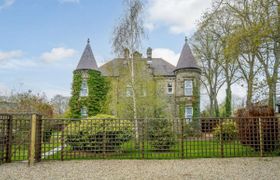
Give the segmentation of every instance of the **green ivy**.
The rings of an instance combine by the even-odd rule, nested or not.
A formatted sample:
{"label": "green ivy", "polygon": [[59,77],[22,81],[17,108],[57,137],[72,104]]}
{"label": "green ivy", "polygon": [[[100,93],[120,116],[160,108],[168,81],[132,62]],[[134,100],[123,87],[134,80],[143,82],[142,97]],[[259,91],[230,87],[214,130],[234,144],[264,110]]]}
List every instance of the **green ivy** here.
{"label": "green ivy", "polygon": [[192,103],[193,107],[193,117],[200,117],[200,92],[199,81],[197,80],[194,87],[193,88],[193,105]]}
{"label": "green ivy", "polygon": [[87,70],[88,77],[87,81],[88,91],[88,96],[86,97],[80,97],[80,94],[82,82],[82,71],[74,71],[73,81],[72,88],[72,96],[69,103],[71,117],[76,118],[80,118],[81,116],[80,111],[83,106],[87,107],[88,111],[88,116],[92,116],[96,115],[100,113],[106,109],[105,105],[106,97],[108,90],[108,84],[106,80],[101,74],[99,71],[91,70]]}
{"label": "green ivy", "polygon": [[231,101],[232,97],[231,90],[230,88],[227,88],[226,93],[227,94],[226,98],[225,111],[226,111],[225,114],[226,117],[230,117],[231,115],[232,110],[231,107]]}

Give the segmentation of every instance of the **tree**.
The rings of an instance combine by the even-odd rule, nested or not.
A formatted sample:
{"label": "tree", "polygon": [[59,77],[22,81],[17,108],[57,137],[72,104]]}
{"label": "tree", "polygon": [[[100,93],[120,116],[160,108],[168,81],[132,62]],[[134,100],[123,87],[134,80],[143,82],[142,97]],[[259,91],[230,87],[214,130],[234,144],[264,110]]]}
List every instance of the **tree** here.
{"label": "tree", "polygon": [[247,105],[252,104],[253,86],[261,86],[257,88],[264,88],[263,84],[257,83],[261,81],[256,79],[259,72],[264,72],[266,85],[268,86],[268,104],[270,107],[274,107],[274,101],[276,97],[276,85],[278,77],[280,62],[279,58],[280,54],[279,32],[280,30],[279,4],[280,2],[276,0],[239,0],[235,1],[229,0],[224,1],[225,6],[236,20],[236,30],[229,37],[228,50],[232,52],[234,56],[239,56],[239,67],[248,86],[247,99]]}
{"label": "tree", "polygon": [[202,24],[199,29],[194,35],[193,40],[194,53],[197,58],[201,60],[202,76],[202,81],[201,81],[205,88],[209,96],[210,104],[210,116],[214,116],[219,117],[219,107],[217,97],[218,93],[224,84],[226,79],[222,76],[223,70],[219,63],[222,56],[222,49],[221,45],[219,41],[215,40],[215,35],[209,29],[210,26],[205,26]]}
{"label": "tree", "polygon": [[113,34],[113,42],[112,46],[115,53],[119,55],[123,53],[124,49],[128,49],[129,59],[129,69],[131,77],[130,83],[132,92],[133,115],[134,121],[135,121],[135,125],[136,139],[138,139],[139,135],[138,136],[137,109],[136,89],[135,84],[135,75],[134,54],[139,48],[144,35],[144,30],[142,17],[143,9],[143,2],[140,0],[126,0],[125,3],[126,7],[124,16],[120,20],[120,21],[115,28]]}
{"label": "tree", "polygon": [[[166,83],[165,78],[158,77],[154,77],[146,61],[142,59],[141,54],[135,53],[134,57],[135,61],[134,63],[135,69],[135,88],[136,92],[135,96],[137,100],[136,109],[138,119],[155,117],[153,118],[166,118],[171,117],[172,111],[169,107],[171,106],[166,96],[166,91],[165,87]],[[106,66],[106,72],[109,72],[111,74],[117,70],[119,75],[115,76],[109,77],[110,85],[110,89],[108,93],[108,114],[112,114],[120,118],[125,119],[133,119],[133,109],[132,88],[130,84],[130,72],[128,71],[129,65],[129,60],[121,59],[114,60],[114,66]]]}
{"label": "tree", "polygon": [[21,93],[18,93],[9,97],[9,101],[13,102],[15,103],[15,107],[9,112],[11,112],[37,113],[43,116],[44,117],[52,117],[53,115],[53,108],[51,104],[49,103],[45,94],[33,94],[31,90],[29,90],[29,91]]}
{"label": "tree", "polygon": [[54,113],[59,116],[63,115],[66,111],[68,108],[69,98],[61,95],[56,95],[51,99],[51,103],[54,109]]}

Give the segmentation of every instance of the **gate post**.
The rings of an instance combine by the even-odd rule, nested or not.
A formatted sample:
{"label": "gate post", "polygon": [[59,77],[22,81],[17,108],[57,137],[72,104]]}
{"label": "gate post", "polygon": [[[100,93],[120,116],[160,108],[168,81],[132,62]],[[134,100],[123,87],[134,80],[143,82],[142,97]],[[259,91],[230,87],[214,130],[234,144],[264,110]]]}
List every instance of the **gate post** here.
{"label": "gate post", "polygon": [[41,160],[41,155],[42,137],[43,139],[42,130],[42,116],[40,115],[36,115],[36,125],[35,140],[35,158],[36,162],[40,162]]}
{"label": "gate post", "polygon": [[10,163],[12,159],[12,118],[13,120],[12,115],[9,115],[9,118],[7,120],[7,132],[6,153],[5,161],[8,163]]}
{"label": "gate post", "polygon": [[223,122],[221,118],[219,118],[220,133],[220,146],[221,156],[223,159],[224,155],[224,141],[223,126]]}
{"label": "gate post", "polygon": [[262,123],[262,119],[261,118],[257,119],[259,120],[259,137],[260,141],[259,139],[260,145],[259,143],[260,147],[260,157],[263,157],[263,149],[264,145],[263,136],[263,132],[262,128],[263,130]]}
{"label": "gate post", "polygon": [[141,139],[140,137],[141,149],[141,159],[144,159],[145,157],[145,121],[146,123],[145,119],[141,119],[141,137],[140,135]]}
{"label": "gate post", "polygon": [[181,123],[179,124],[181,124],[180,133],[181,149],[181,159],[184,159],[185,155],[184,150],[185,152],[184,147],[184,123],[185,119],[181,118],[179,119],[181,119]]}
{"label": "gate post", "polygon": [[29,166],[34,165],[35,157],[35,153],[36,137],[36,128],[37,120],[37,116],[36,114],[32,114],[31,123],[30,139],[29,155],[29,157],[28,162]]}

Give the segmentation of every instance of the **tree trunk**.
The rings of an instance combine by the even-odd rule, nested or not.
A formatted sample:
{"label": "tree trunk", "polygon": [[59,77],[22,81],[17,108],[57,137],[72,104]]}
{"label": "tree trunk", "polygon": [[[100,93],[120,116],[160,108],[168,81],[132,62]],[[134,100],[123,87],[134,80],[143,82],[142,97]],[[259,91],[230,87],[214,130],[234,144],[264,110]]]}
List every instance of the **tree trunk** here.
{"label": "tree trunk", "polygon": [[137,113],[137,107],[135,87],[135,81],[134,64],[134,60],[133,53],[132,51],[131,66],[131,77],[132,87],[132,91],[133,107],[133,116],[135,128],[136,144],[138,144],[139,138],[139,130],[138,126]]}
{"label": "tree trunk", "polygon": [[219,115],[220,117],[219,106],[217,98],[217,94],[215,94],[214,99],[215,115],[215,117],[219,117]]}
{"label": "tree trunk", "polygon": [[227,117],[230,117],[232,113],[231,105],[232,103],[232,96],[231,87],[228,82],[227,86],[226,93],[225,112],[226,110],[225,114],[226,112],[225,116]]}

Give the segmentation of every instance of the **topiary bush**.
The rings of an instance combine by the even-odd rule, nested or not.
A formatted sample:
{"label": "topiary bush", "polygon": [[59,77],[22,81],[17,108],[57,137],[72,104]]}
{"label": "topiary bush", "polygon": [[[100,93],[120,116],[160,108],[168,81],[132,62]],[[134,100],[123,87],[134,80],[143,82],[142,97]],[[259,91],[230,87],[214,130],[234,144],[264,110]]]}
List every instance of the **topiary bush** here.
{"label": "topiary bush", "polygon": [[123,143],[129,141],[132,136],[132,132],[133,124],[128,120],[120,120],[113,116],[101,114],[96,116],[85,119],[75,122],[70,123],[65,129],[65,133],[69,135],[66,136],[66,144],[72,147],[73,150],[82,150],[90,152],[95,152],[97,153],[105,151],[108,152],[113,152],[120,148]]}
{"label": "topiary bush", "polygon": [[173,131],[172,130],[172,123],[166,119],[154,119],[149,122],[148,135],[150,141],[149,141],[154,150],[158,151],[162,151],[169,150],[175,143],[175,135]]}
{"label": "topiary bush", "polygon": [[214,127],[214,131],[213,133],[214,137],[219,140],[222,138],[223,141],[231,141],[236,139],[238,134],[237,127],[236,128],[236,123],[232,121],[225,121],[220,125],[218,125],[215,129]]}

